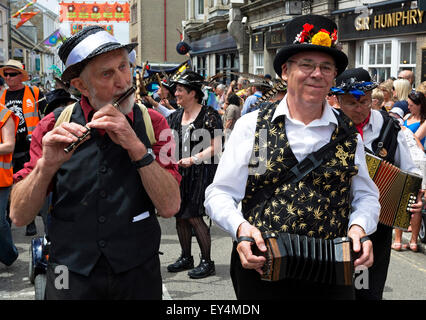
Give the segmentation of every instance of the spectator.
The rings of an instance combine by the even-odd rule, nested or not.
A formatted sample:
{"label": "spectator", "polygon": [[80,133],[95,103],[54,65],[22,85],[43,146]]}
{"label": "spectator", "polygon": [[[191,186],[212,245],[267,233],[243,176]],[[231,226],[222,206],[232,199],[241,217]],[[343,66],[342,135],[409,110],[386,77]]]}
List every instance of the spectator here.
{"label": "spectator", "polygon": [[388,111],[392,108],[394,103],[393,96],[393,81],[392,79],[388,79],[380,84],[378,88],[379,89],[383,92],[384,98],[383,104],[382,107],[383,107]]}
{"label": "spectator", "polygon": [[226,110],[224,116],[224,128],[225,140],[226,142],[233,129],[236,121],[241,117],[241,100],[236,94],[232,93],[228,96],[226,104]]}
{"label": "spectator", "polygon": [[[17,132],[14,152],[13,157],[13,169],[15,173],[22,169],[25,162],[29,161],[30,157],[29,152],[31,135],[40,120],[40,111],[45,109],[46,104],[43,94],[38,87],[24,85],[23,82],[29,80],[29,77],[21,62],[14,60],[9,60],[0,70],[0,74],[5,80],[9,88],[4,91],[0,99],[0,104],[4,105],[18,116],[20,120]],[[31,221],[26,227],[26,236],[34,236],[37,232],[35,222]]]}
{"label": "spectator", "polygon": [[384,97],[383,91],[377,88],[374,88],[372,92],[372,106],[371,104],[372,109],[377,110],[381,110],[388,111],[383,107]]}
{"label": "spectator", "polygon": [[[211,242],[210,231],[203,218],[205,211],[203,204],[205,188],[212,182],[217,166],[217,155],[221,150],[222,136],[217,136],[215,130],[223,128],[221,119],[218,113],[211,107],[202,105],[203,94],[202,89],[203,77],[192,71],[186,70],[173,82],[176,86],[176,94],[177,103],[182,107],[167,118],[170,126],[178,136],[177,142],[180,147],[177,153],[178,164],[182,179],[180,186],[182,202],[179,211],[176,215],[176,227],[179,241],[182,251],[180,256],[175,263],[168,265],[167,270],[171,272],[178,272],[190,269],[188,276],[195,279],[206,277],[215,274],[215,265],[211,258]],[[194,259],[191,253],[192,231],[193,229],[201,252],[200,264],[194,269]],[[199,151],[199,140],[193,138],[202,135],[203,149]]]}
{"label": "spectator", "polygon": [[[408,107],[410,111],[410,114],[406,116],[404,126],[411,130],[416,138],[420,140],[422,146],[424,146],[426,138],[426,99],[422,92],[412,92],[408,94]],[[401,250],[401,248],[407,248],[415,252],[418,252],[417,240],[420,228],[422,216],[422,212],[412,215],[410,223],[411,227],[411,237],[409,245],[402,245],[402,235],[403,231],[399,229],[395,229],[395,239],[392,248],[395,250]]]}
{"label": "spectator", "polygon": [[13,112],[1,105],[0,106],[0,161],[3,165],[0,169],[0,261],[9,267],[17,258],[19,253],[13,242],[10,225],[6,218],[6,210],[9,197],[10,189],[13,183],[13,179],[12,156],[15,144],[15,137],[19,122],[19,118],[15,116]]}
{"label": "spectator", "polygon": [[410,82],[410,86],[413,87],[414,85],[414,75],[413,71],[406,69],[408,70],[401,70],[398,75],[398,79],[405,79],[409,81]]}

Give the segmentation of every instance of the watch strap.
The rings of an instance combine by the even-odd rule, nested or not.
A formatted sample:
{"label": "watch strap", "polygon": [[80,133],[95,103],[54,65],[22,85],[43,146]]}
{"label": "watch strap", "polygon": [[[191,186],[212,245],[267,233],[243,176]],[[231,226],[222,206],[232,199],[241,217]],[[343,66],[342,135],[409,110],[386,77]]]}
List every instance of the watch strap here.
{"label": "watch strap", "polygon": [[135,161],[132,161],[132,163],[136,168],[137,169],[144,167],[150,164],[155,160],[155,156],[153,154],[152,150],[148,149],[147,153],[139,160]]}

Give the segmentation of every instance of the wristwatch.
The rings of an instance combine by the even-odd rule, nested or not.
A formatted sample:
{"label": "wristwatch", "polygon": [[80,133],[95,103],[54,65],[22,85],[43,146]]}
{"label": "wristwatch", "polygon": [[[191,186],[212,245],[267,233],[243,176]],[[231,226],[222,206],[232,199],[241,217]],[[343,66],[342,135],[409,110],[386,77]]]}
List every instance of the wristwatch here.
{"label": "wristwatch", "polygon": [[133,164],[136,168],[137,169],[144,167],[152,163],[155,159],[156,158],[154,153],[152,149],[148,147],[147,152],[141,159],[136,161],[132,161]]}
{"label": "wristwatch", "polygon": [[196,156],[192,156],[193,163],[197,165],[198,165],[202,163],[202,160],[200,159]]}

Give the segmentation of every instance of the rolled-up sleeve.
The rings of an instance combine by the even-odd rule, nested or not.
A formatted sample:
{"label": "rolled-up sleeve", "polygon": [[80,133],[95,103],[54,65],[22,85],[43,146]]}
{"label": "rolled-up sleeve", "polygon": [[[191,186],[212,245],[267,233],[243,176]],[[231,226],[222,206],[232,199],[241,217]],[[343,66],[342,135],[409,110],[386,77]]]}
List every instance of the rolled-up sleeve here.
{"label": "rolled-up sleeve", "polygon": [[204,205],[207,213],[217,225],[226,231],[235,239],[237,230],[240,224],[245,221],[241,211],[238,207],[238,205],[245,195],[245,188],[248,176],[248,166],[252,151],[254,142],[254,135],[256,127],[257,111],[245,115],[237,121],[230,137],[225,146],[224,152],[220,160],[213,183],[206,188]]}

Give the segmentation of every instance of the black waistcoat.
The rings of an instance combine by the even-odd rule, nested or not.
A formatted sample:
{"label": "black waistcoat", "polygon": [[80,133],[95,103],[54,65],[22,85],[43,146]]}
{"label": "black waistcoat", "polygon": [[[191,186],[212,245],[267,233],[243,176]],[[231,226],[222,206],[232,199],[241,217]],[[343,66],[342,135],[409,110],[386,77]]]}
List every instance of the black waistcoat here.
{"label": "black waistcoat", "polygon": [[379,111],[383,118],[383,124],[379,136],[376,140],[372,142],[372,150],[375,155],[393,164],[395,160],[395,155],[398,144],[397,136],[401,128],[399,124],[396,119],[392,117],[385,111],[379,109]]}
{"label": "black waistcoat", "polygon": [[[70,159],[58,171],[54,181],[53,208],[49,230],[49,236],[52,243],[50,255],[51,262],[66,265],[71,271],[88,276],[101,254],[105,255],[113,269],[117,273],[126,271],[141,264],[149,258],[158,253],[161,231],[155,213],[155,208],[143,187],[139,173],[133,166],[126,150],[112,142],[108,135],[101,136],[97,130],[93,130],[91,138],[79,146]],[[140,109],[136,105],[133,109],[134,115],[133,127],[136,133],[145,146],[150,147]],[[71,121],[82,124],[86,123],[81,107],[78,103],[74,108]],[[149,218],[133,222],[134,217],[149,211]],[[56,112],[56,118],[60,114]]]}
{"label": "black waistcoat", "polygon": [[[257,121],[253,154],[249,164],[250,168],[245,193],[245,197],[242,202],[242,209],[245,219],[262,231],[281,231],[325,239],[346,236],[351,207],[350,198],[351,177],[359,171],[354,161],[357,142],[357,132],[351,120],[343,114],[339,115],[349,128],[351,133],[348,138],[343,139],[331,153],[332,155],[322,164],[307,175],[300,182],[280,184],[269,201],[261,202],[251,208],[247,208],[248,200],[270,183],[276,183],[277,177],[294,166],[298,162],[290,147],[285,130],[285,116],[279,116],[272,123],[272,118],[278,103],[266,105],[260,109]],[[265,172],[261,174],[252,169],[259,163],[259,159],[266,163]],[[332,135],[331,139],[335,139],[347,133],[338,125]],[[266,148],[266,154],[262,155],[261,148]],[[266,130],[266,135],[261,134],[260,129]],[[340,157],[341,152],[344,156],[342,161]],[[339,154],[336,150],[341,150]]]}

